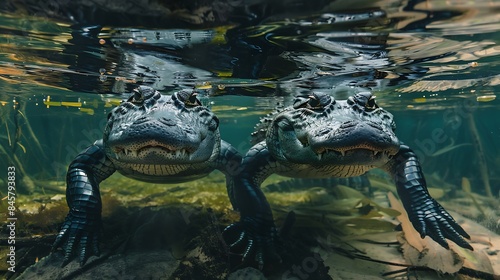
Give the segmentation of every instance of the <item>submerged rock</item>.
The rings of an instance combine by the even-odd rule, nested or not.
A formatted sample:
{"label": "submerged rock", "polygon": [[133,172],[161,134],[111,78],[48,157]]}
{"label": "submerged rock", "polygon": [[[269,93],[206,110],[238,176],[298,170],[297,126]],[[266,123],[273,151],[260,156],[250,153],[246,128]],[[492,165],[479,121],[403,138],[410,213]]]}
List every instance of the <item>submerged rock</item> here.
{"label": "submerged rock", "polygon": [[254,268],[248,267],[236,271],[230,274],[228,278],[228,280],[265,280],[267,279],[262,272]]}
{"label": "submerged rock", "polygon": [[21,275],[16,279],[120,279],[166,279],[170,277],[177,268],[180,261],[173,257],[170,251],[154,251],[136,252],[125,254],[119,254],[111,256],[104,261],[98,259],[94,259],[87,265],[80,269],[78,262],[72,262],[63,268],[59,267],[63,260],[63,254],[52,254],[42,259],[37,263],[29,268]]}
{"label": "submerged rock", "polygon": [[17,279],[171,279],[197,279],[202,276],[209,276],[201,279],[224,279],[228,272],[227,254],[225,253],[223,241],[218,236],[220,230],[217,224],[217,215],[210,210],[182,205],[178,205],[166,208],[147,207],[142,209],[121,207],[115,210],[111,216],[104,221],[104,236],[101,255],[97,257],[91,257],[84,266],[80,266],[78,260],[73,260],[66,266],[61,268],[64,256],[60,251],[50,254],[25,270]]}

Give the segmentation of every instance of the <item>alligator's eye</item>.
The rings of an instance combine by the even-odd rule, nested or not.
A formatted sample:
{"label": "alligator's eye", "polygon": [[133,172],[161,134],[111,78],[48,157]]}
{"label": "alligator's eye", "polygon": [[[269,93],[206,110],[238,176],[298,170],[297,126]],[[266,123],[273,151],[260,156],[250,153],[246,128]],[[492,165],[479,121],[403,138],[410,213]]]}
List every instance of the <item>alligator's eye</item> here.
{"label": "alligator's eye", "polygon": [[364,106],[366,109],[373,110],[377,108],[379,108],[375,101],[375,96],[374,96],[369,92],[361,92],[357,94],[354,97],[355,102],[362,106]]}
{"label": "alligator's eye", "polygon": [[186,91],[184,90],[177,93],[177,97],[187,106],[203,106],[197,97],[198,93],[194,91]]}
{"label": "alligator's eye", "polygon": [[368,109],[372,110],[378,108],[379,108],[375,101],[376,96],[371,96],[369,100],[366,102],[365,107]]}
{"label": "alligator's eye", "polygon": [[159,99],[162,95],[157,91],[150,87],[146,86],[139,86],[139,87],[133,90],[133,94],[127,101],[131,103],[136,105],[140,105],[144,103],[146,101],[144,100],[149,100],[153,97],[155,97],[155,99]]}
{"label": "alligator's eye", "polygon": [[144,101],[144,97],[140,88],[137,88],[133,90],[133,94],[134,93],[127,101],[132,103],[135,104],[140,104]]}
{"label": "alligator's eye", "polygon": [[317,108],[322,107],[320,101],[317,96],[313,94],[314,95],[310,95],[307,104],[311,109],[313,109]]}
{"label": "alligator's eye", "polygon": [[195,92],[194,92],[184,101],[186,105],[191,106],[200,106],[202,105],[200,101],[199,101],[197,97],[197,93]]}
{"label": "alligator's eye", "polygon": [[323,108],[332,102],[332,97],[328,95],[324,94],[314,93],[310,95],[309,94],[306,98],[305,96],[301,96],[297,97],[294,103],[294,108],[296,109],[301,108],[305,108],[313,110],[321,109]]}

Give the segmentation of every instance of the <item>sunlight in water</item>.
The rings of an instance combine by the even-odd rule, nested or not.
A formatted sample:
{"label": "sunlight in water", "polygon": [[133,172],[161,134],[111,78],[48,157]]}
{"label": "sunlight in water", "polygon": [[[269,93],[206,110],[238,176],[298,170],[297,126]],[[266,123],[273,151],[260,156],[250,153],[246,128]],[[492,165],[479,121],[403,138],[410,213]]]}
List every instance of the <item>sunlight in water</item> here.
{"label": "sunlight in water", "polygon": [[[1,274],[8,279],[81,279],[98,274],[104,278],[235,279],[346,279],[405,279],[413,276],[420,279],[499,278],[500,187],[499,100],[496,96],[500,83],[500,14],[498,1],[316,1],[148,1],[108,1],[60,0],[5,0],[0,7],[0,175],[1,213],[6,213],[0,239],[16,242],[3,247]],[[187,126],[195,120],[220,131],[221,138],[241,154],[247,154],[243,173],[234,172],[227,157],[184,183],[153,184],[133,180],[116,172],[97,186],[96,181],[113,173],[110,151],[120,154],[114,160],[140,155],[167,154],[179,157],[195,152],[195,146],[177,148],[182,144],[205,140],[212,134]],[[329,170],[321,160],[333,155],[337,165],[347,165],[346,170],[358,168],[360,160],[374,162],[386,156],[389,163],[353,179],[286,178],[277,174],[303,177]],[[180,111],[162,112],[162,106],[140,94],[137,87],[148,85],[167,97],[181,90],[197,93],[167,103],[185,106]],[[49,252],[70,210],[68,234],[75,237],[75,254],[68,256],[69,264],[62,270],[63,254]],[[378,106],[393,114],[398,140],[411,148],[411,158],[397,142],[400,152],[389,155],[377,145],[391,137],[379,126],[390,119]],[[135,141],[122,143],[97,159],[80,153],[99,140],[110,136],[113,126],[123,128],[116,137]],[[79,190],[68,190],[69,209],[66,199],[67,169],[74,160],[89,157],[94,161],[70,170],[70,182],[80,181]],[[428,193],[455,218],[456,226],[427,196],[400,189],[423,185],[424,175]],[[333,96],[332,104],[357,104],[351,113],[341,113],[340,107],[328,107],[323,96]],[[208,112],[191,119],[184,113],[206,107],[217,116],[207,119]],[[453,233],[466,237],[456,225],[463,227],[474,250],[470,251]],[[146,145],[137,139],[155,134],[160,139],[176,139],[167,144],[156,139]],[[443,248],[431,238],[444,233],[450,249]],[[71,252],[71,241],[60,240],[65,252]],[[125,127],[146,127],[130,136]],[[313,152],[317,165],[302,162]],[[358,155],[357,165],[345,164],[352,155]],[[95,257],[95,245],[100,245],[102,255]],[[285,113],[301,109],[300,113],[291,117]],[[78,261],[78,253],[93,255]],[[93,204],[102,198],[102,211]],[[378,122],[366,117],[378,113]],[[413,223],[418,217],[431,223]],[[280,238],[274,237],[273,220]],[[105,234],[94,238],[97,228]],[[280,256],[281,264],[270,264]]]}

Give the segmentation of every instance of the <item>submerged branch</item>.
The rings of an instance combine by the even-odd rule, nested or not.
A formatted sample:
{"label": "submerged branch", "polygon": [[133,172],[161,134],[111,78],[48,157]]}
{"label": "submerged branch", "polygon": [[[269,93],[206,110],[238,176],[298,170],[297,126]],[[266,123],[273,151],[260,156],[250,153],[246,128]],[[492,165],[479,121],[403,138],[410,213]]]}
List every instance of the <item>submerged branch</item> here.
{"label": "submerged branch", "polygon": [[475,143],[476,153],[477,151],[478,160],[480,171],[481,176],[485,186],[485,192],[488,197],[493,197],[491,190],[490,182],[489,177],[487,165],[485,157],[484,148],[483,148],[481,139],[478,131],[476,125],[473,114],[469,112],[468,117],[468,121],[469,127],[472,133],[472,138]]}

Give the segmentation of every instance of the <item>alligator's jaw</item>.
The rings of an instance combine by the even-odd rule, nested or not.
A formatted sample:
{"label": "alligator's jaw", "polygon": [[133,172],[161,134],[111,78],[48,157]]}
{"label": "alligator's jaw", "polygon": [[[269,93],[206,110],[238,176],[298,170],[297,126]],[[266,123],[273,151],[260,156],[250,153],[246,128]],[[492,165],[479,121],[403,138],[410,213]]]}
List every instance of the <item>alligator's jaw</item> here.
{"label": "alligator's jaw", "polygon": [[389,160],[396,154],[392,151],[388,150],[383,150],[371,147],[346,147],[343,149],[334,149],[322,148],[315,151],[319,160],[326,158],[333,154],[337,157],[341,158],[358,157],[364,157],[369,158],[372,160]]}
{"label": "alligator's jaw", "polygon": [[[149,141],[134,145],[114,146],[110,148],[111,151],[108,156],[117,168],[119,172],[129,177],[143,181],[155,183],[163,183],[167,181],[172,183],[183,182],[203,177],[207,174],[201,171],[205,166],[209,165],[210,159],[206,160],[201,160],[196,154],[198,149],[193,150],[185,147],[177,147],[154,140]],[[213,146],[212,152],[212,156],[218,153],[219,148]],[[198,173],[192,173],[192,168],[199,168]]]}
{"label": "alligator's jaw", "polygon": [[276,158],[296,163],[305,164],[309,163],[315,165],[321,164],[336,165],[358,165],[381,166],[388,162],[399,151],[399,142],[395,136],[385,131],[377,125],[351,121],[347,123],[324,122],[317,125],[300,126],[294,127],[292,123],[282,119],[280,125],[276,125],[275,132],[276,143],[267,139],[267,146]]}
{"label": "alligator's jaw", "polygon": [[118,145],[111,147],[111,151],[113,152],[114,159],[124,162],[138,163],[139,162],[164,162],[162,163],[190,161],[193,151],[193,147],[177,147],[152,139],[138,144]]}
{"label": "alligator's jaw", "polygon": [[115,155],[116,159],[120,160],[133,159],[142,159],[147,157],[150,155],[161,155],[165,158],[179,159],[185,159],[189,158],[189,154],[186,149],[182,149],[172,150],[159,146],[149,146],[136,150],[125,148],[117,148],[115,151]]}
{"label": "alligator's jaw", "polygon": [[[130,177],[134,177],[133,174],[136,174],[137,179],[144,181],[155,182],[160,180],[161,183],[162,177],[172,176],[176,175],[188,169],[193,165],[189,164],[173,164],[169,165],[165,164],[142,164],[138,163],[136,164],[130,163],[118,162],[119,167],[120,167],[119,171],[125,174]],[[169,182],[174,182],[171,177],[169,177]],[[183,179],[178,181],[182,182],[186,180]]]}

